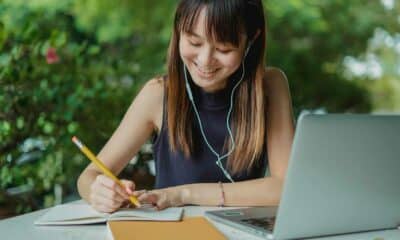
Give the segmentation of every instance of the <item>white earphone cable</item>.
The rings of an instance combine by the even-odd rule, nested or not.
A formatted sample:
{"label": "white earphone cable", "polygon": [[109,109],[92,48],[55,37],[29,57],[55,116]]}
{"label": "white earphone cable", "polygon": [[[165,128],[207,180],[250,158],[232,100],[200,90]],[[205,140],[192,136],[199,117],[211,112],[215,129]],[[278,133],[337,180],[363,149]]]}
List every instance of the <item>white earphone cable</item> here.
{"label": "white earphone cable", "polygon": [[226,124],[229,135],[231,140],[232,146],[231,148],[225,155],[221,156],[216,151],[211,145],[208,140],[204,132],[204,129],[201,120],[200,115],[195,104],[191,90],[187,77],[187,70],[185,64],[184,66],[184,70],[185,82],[189,98],[190,101],[193,107],[200,129],[202,136],[206,144],[210,150],[217,158],[216,164],[217,164],[224,174],[229,180],[229,181],[234,182],[234,181],[230,175],[223,166],[221,160],[225,158],[230,155],[233,151],[235,147],[235,143],[233,135],[229,124],[232,111],[233,107],[233,97],[236,89],[242,81],[244,77],[245,73],[244,61],[243,63],[242,61],[242,74],[240,80],[237,82],[232,90],[230,100],[230,105],[227,116],[226,120]]}
{"label": "white earphone cable", "polygon": [[244,61],[249,51],[252,41],[251,41],[245,52],[244,57],[242,61],[242,74],[240,79],[235,85],[232,90],[230,98],[230,105],[226,119],[226,124],[229,136],[231,140],[232,146],[230,150],[225,154],[221,157],[211,145],[208,140],[204,132],[204,131],[200,116],[193,98],[192,92],[187,77],[187,70],[185,64],[183,64],[184,75],[187,92],[190,101],[193,107],[200,129],[202,136],[207,146],[210,150],[217,158],[216,165],[221,169],[225,176],[229,181],[233,183],[234,181],[228,172],[223,166],[221,160],[227,157],[232,153],[235,148],[235,143],[233,135],[229,124],[232,111],[233,107],[233,97],[236,89],[242,81],[245,75],[245,70]]}

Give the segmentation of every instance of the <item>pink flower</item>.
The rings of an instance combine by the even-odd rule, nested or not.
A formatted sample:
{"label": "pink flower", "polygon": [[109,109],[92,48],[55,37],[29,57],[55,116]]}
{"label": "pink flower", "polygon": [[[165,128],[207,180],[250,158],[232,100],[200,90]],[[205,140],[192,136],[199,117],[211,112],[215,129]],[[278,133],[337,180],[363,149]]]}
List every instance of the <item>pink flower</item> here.
{"label": "pink flower", "polygon": [[58,56],[55,48],[51,47],[49,48],[48,49],[46,55],[46,60],[48,64],[53,64],[59,62],[59,56]]}

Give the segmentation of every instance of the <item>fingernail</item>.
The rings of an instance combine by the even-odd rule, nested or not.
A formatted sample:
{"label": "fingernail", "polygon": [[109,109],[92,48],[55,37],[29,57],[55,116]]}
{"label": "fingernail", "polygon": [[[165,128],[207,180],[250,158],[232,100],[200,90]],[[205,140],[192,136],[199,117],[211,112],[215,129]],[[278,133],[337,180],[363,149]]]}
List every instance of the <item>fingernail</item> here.
{"label": "fingernail", "polygon": [[126,190],[128,193],[128,194],[132,195],[133,193],[131,189],[130,188],[126,188]]}

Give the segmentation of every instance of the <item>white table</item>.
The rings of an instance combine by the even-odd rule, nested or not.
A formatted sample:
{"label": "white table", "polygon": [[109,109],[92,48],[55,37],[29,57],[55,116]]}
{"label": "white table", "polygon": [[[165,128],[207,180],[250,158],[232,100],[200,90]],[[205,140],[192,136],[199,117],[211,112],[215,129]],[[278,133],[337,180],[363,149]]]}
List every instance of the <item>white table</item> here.
{"label": "white table", "polygon": [[[36,226],[32,223],[47,210],[45,209],[0,221],[0,240],[6,240],[10,239],[15,240],[72,240],[81,239],[90,240],[107,240],[106,224],[71,226]],[[400,230],[388,230],[384,231],[379,231],[355,234],[348,235],[344,235],[322,238],[318,239],[323,240],[400,240]],[[224,234],[228,239],[235,240],[260,240],[261,238],[255,237],[230,227],[214,222],[212,222],[214,226]],[[184,212],[186,216],[202,216],[206,210],[221,209],[217,207],[209,207],[187,206]]]}

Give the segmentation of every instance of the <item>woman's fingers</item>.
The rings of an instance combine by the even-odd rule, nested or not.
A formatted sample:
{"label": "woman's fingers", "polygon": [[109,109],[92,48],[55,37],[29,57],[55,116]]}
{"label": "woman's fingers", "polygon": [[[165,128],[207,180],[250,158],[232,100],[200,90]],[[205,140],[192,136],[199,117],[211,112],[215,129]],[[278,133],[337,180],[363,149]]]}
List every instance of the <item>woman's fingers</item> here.
{"label": "woman's fingers", "polygon": [[136,187],[134,182],[129,180],[121,180],[121,181],[125,187],[124,191],[125,190],[129,195],[132,195],[135,190],[135,186]]}
{"label": "woman's fingers", "polygon": [[[117,193],[122,197],[125,199],[129,199],[129,195],[126,190],[122,187],[116,182],[110,178],[104,175],[99,175],[97,178],[98,182],[102,184],[105,187]],[[122,182],[125,186],[125,183],[130,185],[134,185],[133,182],[129,183],[126,180]]]}
{"label": "woman's fingers", "polygon": [[147,190],[137,190],[139,191],[134,191],[132,194],[133,196],[138,197],[147,192]]}
{"label": "woman's fingers", "polygon": [[148,198],[149,196],[146,190],[143,190],[139,191],[135,191],[135,193],[133,194],[137,195],[137,198],[139,202],[144,203],[148,203]]}
{"label": "woman's fingers", "polygon": [[104,198],[115,200],[119,202],[121,202],[130,197],[126,196],[127,197],[123,196],[128,194],[125,193],[124,195],[122,195],[117,191],[105,188],[103,190],[98,192],[98,195],[100,195]]}
{"label": "woman's fingers", "polygon": [[90,201],[94,207],[96,209],[103,212],[112,212],[116,210],[126,203],[129,199],[130,194],[128,194],[127,189],[132,192],[131,190],[134,189],[135,185],[132,181],[123,180],[123,186],[121,186],[110,178],[104,175],[98,175],[94,181],[91,186]]}
{"label": "woman's fingers", "polygon": [[[125,203],[127,199],[122,197],[117,189],[117,186],[105,179],[100,179],[98,184],[102,186],[102,191],[98,191],[94,198],[93,202],[97,209],[104,212],[110,212],[114,211],[120,207]],[[171,206],[171,202],[168,197],[168,191],[163,191],[155,190],[151,191],[143,190],[138,191],[132,191],[132,195],[138,198],[138,201],[145,204],[151,204],[161,210]],[[123,183],[128,189],[134,188],[134,183],[128,181]],[[122,187],[120,187],[120,191],[124,191]],[[124,195],[127,195],[126,191]]]}
{"label": "woman's fingers", "polygon": [[162,210],[168,207],[170,207],[169,204],[165,198],[161,198],[157,201],[156,206],[158,210]]}
{"label": "woman's fingers", "polygon": [[101,195],[97,195],[91,200],[93,201],[92,204],[95,208],[96,209],[103,212],[112,212],[118,209],[124,202],[123,200],[121,201],[117,199],[112,199],[105,197]]}
{"label": "woman's fingers", "polygon": [[118,207],[111,207],[105,204],[95,204],[97,205],[93,205],[93,206],[97,211],[106,213],[110,213],[114,212],[120,208]]}
{"label": "woman's fingers", "polygon": [[141,192],[141,193],[138,197],[138,199],[140,202],[147,203],[151,204],[157,207],[158,210],[160,210],[170,207],[170,203],[169,203],[167,194],[165,192],[161,191],[152,191],[148,192],[144,191],[146,192]]}
{"label": "woman's fingers", "polygon": [[104,205],[100,204],[92,204],[92,205],[97,211],[106,213],[110,213],[116,211]]}
{"label": "woman's fingers", "polygon": [[159,197],[157,192],[153,191],[149,192],[145,190],[138,196],[138,200],[143,203],[147,203],[151,204],[156,205],[157,202]]}

